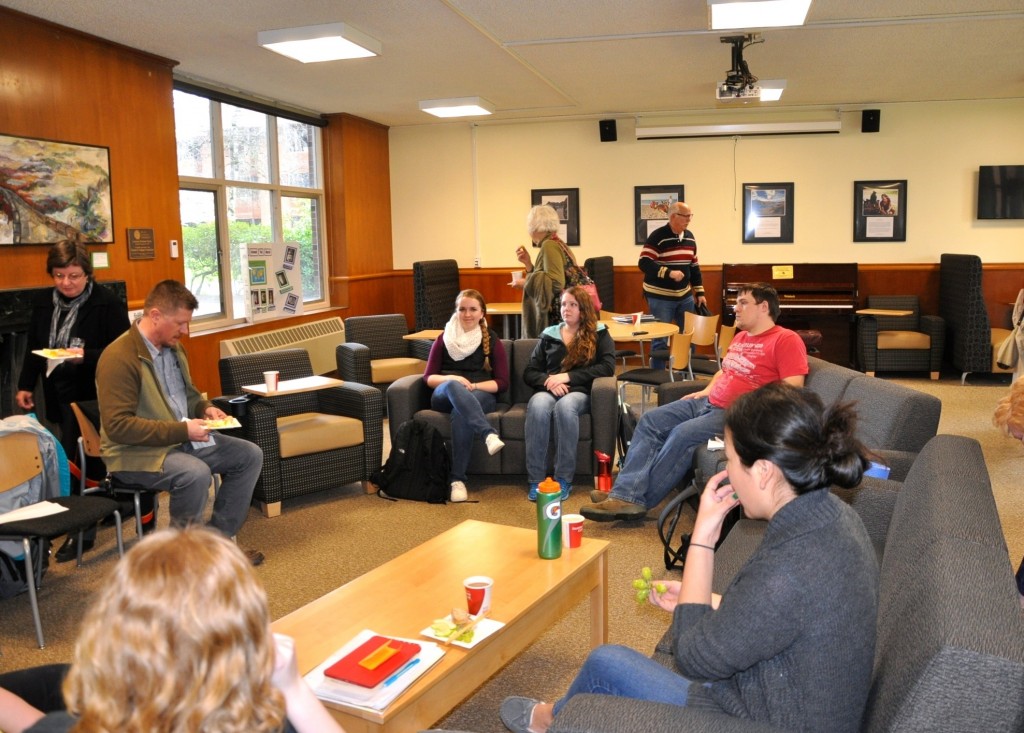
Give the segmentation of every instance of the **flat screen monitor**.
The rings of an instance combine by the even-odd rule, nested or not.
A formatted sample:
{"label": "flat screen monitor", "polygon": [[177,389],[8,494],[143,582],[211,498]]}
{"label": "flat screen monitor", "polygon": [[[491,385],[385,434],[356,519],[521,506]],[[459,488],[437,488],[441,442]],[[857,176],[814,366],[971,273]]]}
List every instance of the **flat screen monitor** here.
{"label": "flat screen monitor", "polygon": [[981,166],[979,170],[978,187],[977,219],[1024,219],[1024,165],[1004,165],[1002,166]]}

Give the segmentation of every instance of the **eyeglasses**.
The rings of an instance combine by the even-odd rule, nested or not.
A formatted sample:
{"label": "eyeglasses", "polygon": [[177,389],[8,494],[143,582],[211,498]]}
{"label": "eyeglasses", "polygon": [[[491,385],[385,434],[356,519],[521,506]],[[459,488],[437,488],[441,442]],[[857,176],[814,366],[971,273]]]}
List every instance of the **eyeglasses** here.
{"label": "eyeglasses", "polygon": [[66,280],[72,283],[76,283],[85,278],[87,276],[83,273],[76,273],[64,274],[55,272],[51,275],[55,281],[60,282]]}

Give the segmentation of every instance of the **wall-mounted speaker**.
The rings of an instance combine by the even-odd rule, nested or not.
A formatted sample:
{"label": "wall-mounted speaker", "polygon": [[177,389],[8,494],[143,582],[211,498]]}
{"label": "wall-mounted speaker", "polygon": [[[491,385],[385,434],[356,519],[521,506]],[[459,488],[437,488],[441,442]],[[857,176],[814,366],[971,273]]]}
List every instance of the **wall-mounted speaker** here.
{"label": "wall-mounted speaker", "polygon": [[862,111],[862,133],[875,133],[880,131],[880,110],[876,109],[866,109]]}
{"label": "wall-mounted speaker", "polygon": [[615,142],[617,139],[617,133],[616,120],[612,119],[599,121],[599,130],[601,142]]}

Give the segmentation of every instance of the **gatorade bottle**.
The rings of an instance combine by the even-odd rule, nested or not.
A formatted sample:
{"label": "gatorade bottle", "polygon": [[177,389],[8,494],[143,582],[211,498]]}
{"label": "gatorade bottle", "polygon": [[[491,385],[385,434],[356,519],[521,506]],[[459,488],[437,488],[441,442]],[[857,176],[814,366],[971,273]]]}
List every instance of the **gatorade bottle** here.
{"label": "gatorade bottle", "polygon": [[560,557],[562,550],[561,523],[561,488],[557,482],[548,477],[539,484],[536,504],[537,508],[538,528],[538,555],[544,559],[555,559]]}

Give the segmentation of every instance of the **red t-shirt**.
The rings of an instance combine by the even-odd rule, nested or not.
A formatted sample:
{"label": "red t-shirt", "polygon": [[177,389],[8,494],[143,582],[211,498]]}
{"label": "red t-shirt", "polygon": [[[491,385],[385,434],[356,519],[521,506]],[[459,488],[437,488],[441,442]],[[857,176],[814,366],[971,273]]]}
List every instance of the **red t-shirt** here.
{"label": "red t-shirt", "polygon": [[805,345],[796,333],[784,327],[774,326],[760,335],[752,336],[744,331],[737,332],[722,363],[722,374],[715,383],[709,398],[710,404],[724,409],[729,407],[736,398],[761,386],[790,377],[809,374]]}

